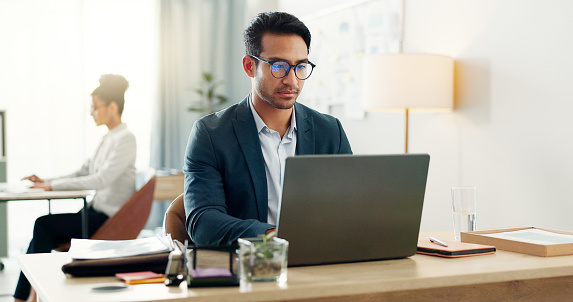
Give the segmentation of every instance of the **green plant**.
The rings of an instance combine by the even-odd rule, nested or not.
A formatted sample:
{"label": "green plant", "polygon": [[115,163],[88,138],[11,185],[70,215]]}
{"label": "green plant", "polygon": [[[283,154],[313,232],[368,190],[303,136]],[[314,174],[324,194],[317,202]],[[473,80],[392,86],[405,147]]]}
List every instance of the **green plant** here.
{"label": "green plant", "polygon": [[265,235],[260,235],[256,238],[239,238],[241,254],[240,252],[241,262],[241,278],[250,281],[267,281],[278,280],[281,278],[286,278],[286,256],[288,245],[287,241],[279,238],[275,238],[275,231]]}
{"label": "green plant", "polygon": [[264,241],[255,243],[256,248],[255,257],[258,258],[263,258],[272,259],[274,256],[274,252],[280,249],[281,248],[274,247],[276,246],[272,244],[273,248],[269,248],[270,245],[266,243],[273,238],[276,234],[276,230],[265,235],[261,235],[263,240]]}
{"label": "green plant", "polygon": [[202,75],[202,80],[199,88],[195,88],[194,92],[197,93],[201,98],[188,108],[189,111],[201,111],[206,114],[210,114],[214,112],[214,108],[226,102],[228,97],[220,94],[216,94],[216,89],[224,83],[222,80],[216,81],[211,73],[205,72]]}
{"label": "green plant", "polygon": [[[280,249],[273,244],[267,244],[276,234],[276,230],[267,234],[262,234],[258,236],[262,238],[262,241],[254,241],[252,242],[254,249],[254,254],[255,258],[262,259],[272,259],[275,255],[272,253]],[[244,256],[250,256],[251,252],[249,251],[242,255]]]}

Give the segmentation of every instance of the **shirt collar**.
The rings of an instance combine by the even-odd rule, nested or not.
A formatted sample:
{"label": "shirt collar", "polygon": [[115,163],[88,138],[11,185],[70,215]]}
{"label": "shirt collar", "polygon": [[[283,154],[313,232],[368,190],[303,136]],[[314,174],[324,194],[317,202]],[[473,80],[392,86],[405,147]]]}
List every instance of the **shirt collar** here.
{"label": "shirt collar", "polygon": [[[249,106],[253,115],[255,122],[257,130],[257,134],[264,130],[266,128],[270,130],[259,115],[258,114],[254,108],[252,104],[251,95],[249,95]],[[291,119],[291,124],[288,131],[285,135],[290,138],[292,138],[292,136],[297,127],[296,124],[295,112],[294,107],[292,112]]]}
{"label": "shirt collar", "polygon": [[104,136],[104,137],[113,136],[114,134],[119,132],[126,128],[128,126],[124,123],[122,123],[120,124],[109,131]]}

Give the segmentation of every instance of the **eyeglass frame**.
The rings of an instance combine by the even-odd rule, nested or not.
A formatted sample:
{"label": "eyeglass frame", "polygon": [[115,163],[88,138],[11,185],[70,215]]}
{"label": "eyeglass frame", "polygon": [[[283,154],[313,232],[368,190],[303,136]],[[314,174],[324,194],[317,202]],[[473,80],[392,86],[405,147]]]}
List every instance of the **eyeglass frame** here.
{"label": "eyeglass frame", "polygon": [[[288,62],[284,60],[269,61],[258,57],[253,55],[248,55],[251,57],[258,60],[266,63],[270,65],[271,69],[274,63],[279,62],[283,62],[287,64],[289,66],[284,76],[280,77],[276,77],[271,70],[271,75],[275,78],[280,79],[285,77],[289,74],[291,69],[294,67],[294,74],[297,79],[301,80],[305,80],[309,78],[312,73],[312,72],[316,66],[315,64],[309,61],[305,62],[303,62],[293,65]],[[306,78],[302,79],[297,76],[296,71],[296,67],[301,64],[310,64],[312,67],[311,71]]]}
{"label": "eyeglass frame", "polygon": [[109,104],[100,104],[99,106],[94,104],[93,102],[90,107],[90,113],[93,113],[99,110],[100,108],[109,106]]}

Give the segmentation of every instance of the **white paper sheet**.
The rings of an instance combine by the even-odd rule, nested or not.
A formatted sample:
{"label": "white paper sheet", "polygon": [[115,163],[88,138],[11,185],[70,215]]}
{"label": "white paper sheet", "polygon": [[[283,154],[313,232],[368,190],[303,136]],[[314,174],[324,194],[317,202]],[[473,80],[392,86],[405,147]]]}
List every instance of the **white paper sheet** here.
{"label": "white paper sheet", "polygon": [[70,257],[77,260],[94,259],[104,259],[124,257],[162,253],[172,251],[173,247],[171,243],[171,235],[161,237],[158,236],[131,240],[103,240],[81,239],[72,239],[69,251]]}
{"label": "white paper sheet", "polygon": [[480,234],[482,235],[490,237],[522,242],[529,243],[546,245],[565,244],[569,243],[573,243],[573,235],[561,234],[543,230],[532,228],[533,229],[528,229],[506,232],[495,233],[489,234]]}

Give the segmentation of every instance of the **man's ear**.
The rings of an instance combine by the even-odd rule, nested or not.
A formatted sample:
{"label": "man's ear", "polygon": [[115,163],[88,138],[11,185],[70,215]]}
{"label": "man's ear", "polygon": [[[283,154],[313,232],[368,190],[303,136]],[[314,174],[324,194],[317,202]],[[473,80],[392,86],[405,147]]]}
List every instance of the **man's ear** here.
{"label": "man's ear", "polygon": [[255,63],[253,58],[247,55],[246,54],[243,58],[242,65],[243,63],[243,68],[246,74],[250,77],[254,77],[255,73]]}

